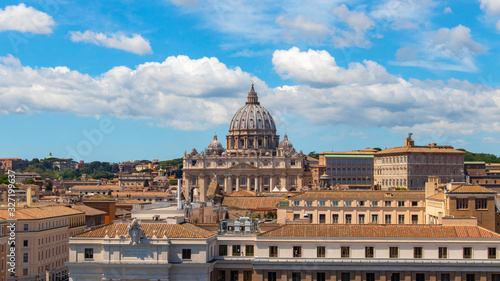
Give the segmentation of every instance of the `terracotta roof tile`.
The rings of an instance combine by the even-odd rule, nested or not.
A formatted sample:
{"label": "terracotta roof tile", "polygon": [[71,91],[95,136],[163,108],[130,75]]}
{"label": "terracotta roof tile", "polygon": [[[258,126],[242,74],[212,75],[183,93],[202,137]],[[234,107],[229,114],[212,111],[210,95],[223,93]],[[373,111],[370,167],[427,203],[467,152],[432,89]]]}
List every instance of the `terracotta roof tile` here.
{"label": "terracotta roof tile", "polygon": [[370,190],[332,190],[330,191],[310,191],[299,194],[292,197],[288,200],[303,199],[368,199],[416,199],[425,200],[425,191],[392,191]]}
{"label": "terracotta roof tile", "polygon": [[461,193],[482,193],[495,194],[496,192],[492,190],[486,188],[482,186],[476,185],[461,185],[447,192],[450,193],[456,193],[454,194]]}
{"label": "terracotta roof tile", "polygon": [[[57,217],[76,215],[83,214],[85,213],[79,210],[75,210],[69,207],[65,206],[48,206],[46,207],[42,207],[20,208],[16,208],[15,219],[20,220],[30,220],[43,219]],[[7,209],[0,209],[0,217],[6,218],[10,218],[9,213]]]}
{"label": "terracotta roof tile", "polygon": [[258,210],[259,209],[276,209],[276,207],[283,198],[281,197],[224,197],[221,205],[226,206],[233,208],[246,209]]}
{"label": "terracotta roof tile", "polygon": [[[140,223],[145,234],[152,237],[155,231],[158,238],[168,237],[169,238],[207,238],[217,234],[215,233],[188,223],[182,224],[152,223]],[[104,238],[107,230],[110,238],[118,237],[122,235],[126,237],[128,234],[128,229],[129,223],[115,223],[103,226],[74,236],[75,237],[98,238]]]}
{"label": "terracotta roof tile", "polygon": [[108,214],[105,212],[100,210],[84,205],[71,205],[70,207],[77,210],[84,212],[86,216],[90,216],[103,215]]}
{"label": "terracotta roof tile", "polygon": [[368,237],[375,238],[496,238],[500,238],[500,234],[495,233],[481,227],[475,226],[453,226],[431,225],[335,225],[313,224],[288,224],[261,234],[259,236],[270,237],[324,237],[353,238],[364,238]]}
{"label": "terracotta roof tile", "polygon": [[461,154],[465,154],[465,152],[454,149],[453,148],[452,146],[436,146],[432,147],[426,146],[404,146],[402,147],[396,147],[390,148],[380,151],[375,154],[375,156],[379,156],[387,154],[402,153],[444,153]]}
{"label": "terracotta roof tile", "polygon": [[252,191],[246,190],[241,190],[225,195],[227,197],[245,197],[249,196],[254,197],[256,196],[256,193]]}
{"label": "terracotta roof tile", "polygon": [[428,197],[427,199],[438,200],[443,201],[445,198],[445,196],[443,192],[439,192],[441,193],[438,193],[434,195]]}

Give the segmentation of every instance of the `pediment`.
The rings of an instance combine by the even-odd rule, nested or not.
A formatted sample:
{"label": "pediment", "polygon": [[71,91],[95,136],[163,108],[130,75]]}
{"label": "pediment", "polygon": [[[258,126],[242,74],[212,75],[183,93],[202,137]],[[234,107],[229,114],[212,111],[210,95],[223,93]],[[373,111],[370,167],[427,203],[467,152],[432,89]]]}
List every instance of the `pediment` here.
{"label": "pediment", "polygon": [[257,167],[254,166],[249,163],[238,163],[235,165],[228,169],[231,170],[257,170]]}

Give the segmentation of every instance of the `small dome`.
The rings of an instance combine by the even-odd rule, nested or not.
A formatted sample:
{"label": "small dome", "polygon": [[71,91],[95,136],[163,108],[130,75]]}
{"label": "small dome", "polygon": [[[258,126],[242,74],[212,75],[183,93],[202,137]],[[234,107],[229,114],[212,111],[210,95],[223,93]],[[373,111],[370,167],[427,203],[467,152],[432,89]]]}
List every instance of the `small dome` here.
{"label": "small dome", "polygon": [[210,143],[209,142],[208,149],[214,149],[214,150],[216,149],[223,148],[223,147],[220,141],[218,141],[217,136],[215,133],[213,139]]}
{"label": "small dome", "polygon": [[287,135],[285,132],[284,138],[280,143],[278,148],[282,148],[285,149],[289,148],[293,148],[293,144],[288,140]]}

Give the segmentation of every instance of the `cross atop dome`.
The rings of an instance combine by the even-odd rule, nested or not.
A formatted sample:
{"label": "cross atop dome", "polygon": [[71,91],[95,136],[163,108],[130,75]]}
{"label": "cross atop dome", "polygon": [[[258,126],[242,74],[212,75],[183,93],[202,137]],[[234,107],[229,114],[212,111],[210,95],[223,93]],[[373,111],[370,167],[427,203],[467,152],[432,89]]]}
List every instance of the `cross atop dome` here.
{"label": "cross atop dome", "polygon": [[252,82],[252,86],[250,92],[248,92],[248,95],[246,104],[255,104],[259,105],[258,98],[257,94],[254,89],[254,85]]}

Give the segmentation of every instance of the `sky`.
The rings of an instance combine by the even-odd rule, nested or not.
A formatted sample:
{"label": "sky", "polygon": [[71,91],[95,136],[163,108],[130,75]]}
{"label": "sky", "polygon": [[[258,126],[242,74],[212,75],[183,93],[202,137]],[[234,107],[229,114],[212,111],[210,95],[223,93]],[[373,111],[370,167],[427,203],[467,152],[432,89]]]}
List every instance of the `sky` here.
{"label": "sky", "polygon": [[14,1],[3,0],[0,7],[0,157],[43,158],[49,155],[87,161],[165,160],[181,157],[185,151],[205,149],[215,134],[224,145],[232,115],[246,103],[246,96],[253,82],[261,103],[273,116],[281,139],[285,132],[297,151],[309,152],[346,151],[373,147],[388,148],[402,145],[410,131],[417,145],[433,143],[500,155],[500,1],[496,0],[397,0],[363,1],[317,0],[308,1],[226,0],[77,1],[65,0]]}

